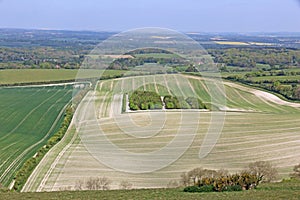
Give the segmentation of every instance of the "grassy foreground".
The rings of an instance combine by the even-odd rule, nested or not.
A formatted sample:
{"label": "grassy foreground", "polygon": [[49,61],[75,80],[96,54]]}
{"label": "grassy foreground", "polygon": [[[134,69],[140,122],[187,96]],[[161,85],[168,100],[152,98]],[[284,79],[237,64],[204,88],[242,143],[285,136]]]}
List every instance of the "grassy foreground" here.
{"label": "grassy foreground", "polygon": [[129,190],[122,190],[100,191],[69,191],[55,192],[27,193],[23,193],[11,192],[1,193],[1,199],[41,199],[39,200],[48,199],[115,199],[179,199],[177,200],[186,199],[205,199],[216,200],[220,199],[224,200],[247,199],[273,199],[271,200],[287,199],[291,200],[295,199],[299,199],[300,195],[300,181],[286,181],[279,183],[261,184],[258,189],[249,191],[234,192],[206,193],[186,193],[181,190],[183,189],[151,189]]}

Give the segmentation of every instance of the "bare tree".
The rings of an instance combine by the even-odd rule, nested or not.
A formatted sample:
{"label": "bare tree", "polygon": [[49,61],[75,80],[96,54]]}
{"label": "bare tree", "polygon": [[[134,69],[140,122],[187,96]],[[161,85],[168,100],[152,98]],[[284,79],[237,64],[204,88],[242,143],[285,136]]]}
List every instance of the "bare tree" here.
{"label": "bare tree", "polygon": [[183,172],[180,176],[181,177],[180,182],[182,186],[186,186],[185,187],[190,185],[190,179],[187,173]]}
{"label": "bare tree", "polygon": [[124,180],[120,182],[119,188],[124,190],[128,190],[132,188],[133,184],[127,181]]}
{"label": "bare tree", "polygon": [[257,176],[261,182],[270,182],[275,180],[278,174],[277,169],[273,167],[271,163],[267,161],[256,161],[258,162],[250,163],[248,167],[249,173],[253,174]]}
{"label": "bare tree", "polygon": [[112,182],[111,180],[106,177],[102,177],[97,179],[98,183],[97,185],[97,189],[105,190],[109,190],[110,189],[110,185]]}
{"label": "bare tree", "polygon": [[178,188],[180,186],[178,182],[179,181],[173,180],[172,180],[168,182],[167,187],[168,188]]}
{"label": "bare tree", "polygon": [[203,168],[196,168],[188,172],[188,176],[190,180],[191,179],[193,180],[193,184],[195,185],[197,181],[201,179],[205,174],[205,172]]}
{"label": "bare tree", "polygon": [[86,182],[86,188],[89,190],[108,190],[110,187],[110,183],[111,185],[112,181],[105,177],[101,177],[101,178],[98,177],[94,178],[90,177]]}
{"label": "bare tree", "polygon": [[216,174],[217,177],[221,177],[228,176],[229,175],[229,171],[224,169],[221,169],[217,171]]}
{"label": "bare tree", "polygon": [[292,178],[295,178],[300,179],[300,164],[299,164],[295,166],[294,165],[293,172],[291,175]]}
{"label": "bare tree", "polygon": [[83,190],[84,182],[81,180],[77,180],[75,183],[74,189],[79,191],[82,190]]}
{"label": "bare tree", "polygon": [[89,190],[96,190],[96,186],[95,179],[91,177],[86,181],[86,188]]}

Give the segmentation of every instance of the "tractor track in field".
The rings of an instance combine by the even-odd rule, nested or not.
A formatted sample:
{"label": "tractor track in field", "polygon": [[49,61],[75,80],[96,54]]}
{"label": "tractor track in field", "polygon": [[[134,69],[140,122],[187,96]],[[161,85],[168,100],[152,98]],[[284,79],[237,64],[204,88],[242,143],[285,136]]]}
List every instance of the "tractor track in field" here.
{"label": "tractor track in field", "polygon": [[[19,156],[14,159],[14,160],[6,169],[2,174],[0,177],[1,182],[9,172],[10,174],[11,169],[14,167],[18,168],[21,164],[19,161],[29,152],[35,147],[44,141],[49,135],[53,130],[64,113],[65,110],[69,103],[64,106],[64,107],[60,112],[56,118],[52,125],[48,131],[41,140],[25,149]],[[69,93],[65,93],[65,95],[64,96],[60,98],[60,100],[66,95]],[[43,101],[44,104],[50,98],[48,98],[47,100]],[[56,91],[55,96],[57,93]],[[52,98],[53,96],[49,97]],[[54,105],[50,106],[53,107]],[[44,116],[46,114],[45,112]]]}
{"label": "tractor track in field", "polygon": [[[227,123],[231,129],[224,131],[224,138],[219,139],[220,143],[216,144],[215,149],[212,153],[213,157],[209,157],[204,161],[203,166],[214,166],[223,162],[225,158],[232,160],[225,165],[233,164],[230,170],[237,168],[248,163],[250,159],[259,159],[263,158],[277,162],[281,159],[293,159],[300,154],[298,153],[295,155],[288,152],[293,151],[298,152],[299,148],[296,144],[300,141],[296,133],[300,127],[289,127],[286,123],[297,124],[298,120],[291,121],[287,118],[283,117],[286,121],[280,119],[282,118],[274,117],[282,124],[275,124],[267,123],[266,127],[260,126],[262,122],[258,118],[250,122],[259,125],[260,136],[257,130],[250,129],[248,130],[234,126],[235,123],[241,123],[240,115],[242,119],[247,120],[247,116],[257,116],[252,113],[247,114],[244,109],[236,110],[237,114],[231,116],[239,116]],[[268,99],[268,96],[263,96],[259,93],[255,94],[255,88],[251,93],[247,87],[241,89],[238,84],[233,84],[230,82],[224,82],[224,85],[233,88],[232,94],[239,97],[244,101],[252,106],[256,106],[244,96],[242,92],[247,92],[257,99],[261,103],[271,108],[276,108],[276,111],[284,111],[283,107],[276,107],[276,105],[285,105],[297,108],[300,104],[289,104],[277,101],[279,99]],[[38,191],[41,191],[46,188],[48,179],[52,180],[51,177],[60,160],[64,160],[63,155],[67,153],[77,137],[73,136],[70,142],[65,146],[52,163],[44,178],[39,186]],[[68,170],[78,170],[78,168],[72,166],[69,161],[69,156],[60,172],[60,173],[54,184],[48,189],[55,190],[61,186],[67,186],[71,183],[64,184],[64,179],[73,180],[75,178],[64,174]],[[109,135],[113,137],[112,142],[123,142],[127,143],[126,147],[130,150],[142,151],[148,149],[147,142],[141,142],[137,145],[129,138],[117,137],[119,132],[113,132]],[[124,92],[126,86],[131,86],[130,89],[136,89],[134,85],[139,83],[138,80],[143,80],[144,86],[147,80],[144,76],[140,79],[134,81],[135,77],[118,79],[121,84],[120,90]],[[173,77],[174,85],[182,94],[186,96],[184,88],[181,88],[178,77],[174,75],[169,75]],[[192,153],[188,151],[188,154],[197,155],[193,151],[199,150],[199,145],[201,144],[202,138],[195,140],[196,145],[191,147]],[[116,114],[115,97],[113,96],[111,102],[110,113]],[[168,83],[168,75],[160,76],[164,82],[169,93],[171,93]],[[208,93],[208,90],[203,82],[203,78],[191,76],[183,76],[200,80],[199,82]],[[105,100],[108,96],[108,92],[104,93],[102,104],[100,106],[101,110],[106,105]],[[185,85],[196,95],[195,89],[190,81]],[[158,92],[156,76],[153,76],[154,88],[150,88]],[[153,140],[153,146],[164,144],[165,141]],[[114,117],[110,115],[108,118],[102,119],[104,123],[109,124],[114,122],[106,121]],[[80,178],[90,172],[81,172],[84,174],[76,174],[75,176]],[[184,167],[188,166],[192,167],[194,163],[183,164],[185,163],[179,163]],[[173,135],[168,133],[159,138],[167,138]],[[162,170],[162,174],[177,171],[173,169],[166,172]],[[134,178],[144,180],[143,177],[136,178],[130,175],[130,180]],[[95,171],[100,170],[93,166],[93,168],[87,168]],[[165,177],[154,177],[154,179],[165,179]],[[113,88],[113,80],[109,85]],[[270,113],[265,114],[267,120]],[[255,154],[250,152],[261,150]],[[80,110],[86,112],[86,107]],[[248,126],[249,121],[245,121],[246,125]],[[102,169],[106,172],[109,173],[107,169]],[[166,129],[166,131],[172,131],[172,129]],[[273,132],[273,137],[269,138]],[[219,91],[220,87],[215,89]],[[84,157],[79,158],[84,160]],[[275,153],[279,156],[273,155]],[[231,154],[225,154],[229,152]],[[289,165],[285,163],[283,165]],[[182,170],[177,170],[181,172]]]}
{"label": "tractor track in field", "polygon": [[21,122],[18,122],[20,123],[16,125],[16,127],[4,136],[1,137],[0,140],[4,140],[7,137],[12,133],[18,129],[24,122],[24,120],[25,122],[27,118],[40,107],[45,104],[45,102],[49,101],[49,99],[53,97],[59,93],[59,91],[56,92],[51,96],[42,102],[32,110],[23,118]]}
{"label": "tractor track in field", "polygon": [[[55,151],[56,146],[60,144],[66,140],[66,135],[65,135],[59,143],[58,143],[52,148],[47,153],[43,158],[38,165],[31,174],[21,191],[21,192],[25,192],[30,191],[35,179],[36,179],[39,174],[38,170],[43,170],[39,167],[45,162],[47,162],[47,156],[48,156],[54,151]],[[53,162],[50,167],[47,171],[40,184],[36,191],[42,191],[49,177],[59,161],[64,154],[67,150],[74,142],[77,136],[77,132],[75,131],[74,135],[71,140],[63,149],[58,155]],[[72,128],[74,124],[74,120],[76,120],[76,114],[74,114],[73,118],[70,124],[66,133],[67,134],[70,133],[71,126]],[[84,100],[85,99],[81,100],[84,101]]]}

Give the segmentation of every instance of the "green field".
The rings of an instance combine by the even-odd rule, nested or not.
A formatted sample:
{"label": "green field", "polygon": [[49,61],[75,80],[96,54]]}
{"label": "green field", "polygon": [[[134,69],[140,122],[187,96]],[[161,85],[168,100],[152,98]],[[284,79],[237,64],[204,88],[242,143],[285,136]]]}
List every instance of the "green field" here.
{"label": "green field", "polygon": [[0,193],[2,199],[32,199],[49,200],[80,199],[84,200],[87,199],[110,199],[119,200],[134,199],[147,200],[160,199],[165,200],[165,199],[175,200],[198,199],[202,199],[204,200],[208,199],[215,200],[229,200],[252,199],[275,200],[289,199],[290,200],[298,200],[300,195],[300,181],[292,181],[288,182],[277,183],[267,184],[263,184],[259,185],[258,189],[246,191],[238,192],[205,193],[184,193],[182,190],[184,189],[154,189],[126,190],[98,191],[68,191],[54,192],[24,193],[9,192],[5,193]]}
{"label": "green field", "polygon": [[[0,70],[0,84],[7,84],[24,83],[45,82],[49,82],[67,80],[74,80],[75,78],[80,78],[78,77],[76,77],[78,72],[78,70],[66,69],[21,69],[23,70],[15,69],[10,69],[8,70]],[[80,77],[81,78],[92,78],[96,77],[97,78],[101,76],[99,74],[115,76],[113,75],[119,75],[123,73],[122,71],[114,70],[107,70],[103,73],[103,70],[97,70],[89,69],[87,70],[80,70]]]}
{"label": "green field", "polygon": [[[105,176],[112,180],[111,189],[118,189],[120,181],[125,180],[133,184],[133,188],[165,187],[170,180],[179,181],[181,173],[188,171],[196,167],[201,167],[211,169],[227,169],[233,173],[243,169],[251,162],[262,160],[269,161],[276,166],[280,174],[279,179],[288,177],[292,170],[293,166],[299,162],[300,150],[299,142],[300,122],[300,105],[278,100],[268,93],[260,93],[260,91],[229,82],[224,82],[224,88],[226,92],[226,107],[220,108],[222,111],[212,112],[179,111],[157,112],[142,112],[121,114],[122,94],[142,88],[159,93],[161,95],[170,94],[185,97],[196,95],[205,103],[210,102],[210,98],[208,85],[216,89],[210,92],[219,93],[223,91],[215,85],[215,80],[189,76],[184,76],[188,81],[182,82],[182,75],[157,75],[147,76],[131,77],[102,81],[98,85],[95,94],[89,93],[75,114],[80,121],[82,120],[87,127],[91,128],[89,132],[73,131],[67,133],[68,140],[53,148],[53,153],[49,153],[37,168],[36,173],[32,174],[23,191],[54,191],[74,188],[76,181],[81,180],[83,181],[90,177],[99,176]],[[191,127],[198,126],[196,135],[192,144],[182,156],[173,163],[166,167],[149,173],[129,173],[115,170],[97,160],[82,141],[82,135],[89,137],[89,134],[98,134],[99,127],[104,132],[107,138],[115,145],[129,152],[140,153],[145,153],[159,150],[169,143],[176,135],[189,133]],[[220,137],[210,153],[205,158],[199,159],[199,151],[209,127],[213,115],[225,115],[224,126]],[[152,159],[154,164],[158,158],[163,160],[167,155],[162,155]],[[106,152],[110,160],[114,160],[112,152]],[[152,135],[156,129],[160,131],[149,138],[147,136]],[[95,105],[91,104],[89,99],[95,99]],[[174,147],[174,152],[181,148]],[[159,128],[163,121],[163,129]],[[99,150],[98,153],[106,153]],[[108,143],[101,139],[104,144]],[[120,162],[119,167],[124,163]]]}
{"label": "green field", "polygon": [[283,80],[296,81],[300,80],[300,75],[297,75],[293,76],[267,76],[255,77],[251,78],[252,80],[256,81],[271,80],[275,80],[273,81],[279,80]]}
{"label": "green field", "polygon": [[0,141],[0,183],[7,187],[11,182],[16,172],[28,158],[34,155],[39,148],[43,146],[50,137],[59,129],[64,113],[64,107],[70,102],[72,95],[72,86],[52,86],[50,87],[26,87],[0,88]]}
{"label": "green field", "polygon": [[151,58],[149,57],[158,58],[180,58],[179,56],[175,54],[159,53],[145,53],[143,54],[134,54],[134,57],[141,58]]}

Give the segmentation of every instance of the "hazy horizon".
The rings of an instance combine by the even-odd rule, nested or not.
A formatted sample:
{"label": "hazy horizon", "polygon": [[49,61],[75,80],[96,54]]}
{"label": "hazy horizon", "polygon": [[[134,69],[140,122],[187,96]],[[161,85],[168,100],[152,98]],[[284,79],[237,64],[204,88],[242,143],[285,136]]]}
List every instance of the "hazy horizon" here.
{"label": "hazy horizon", "polygon": [[0,28],[40,29],[45,30],[103,31],[116,32],[142,27],[159,27],[177,30],[182,32],[219,33],[258,33],[281,32],[300,32],[300,3],[296,0],[287,0],[283,2],[282,0],[255,0],[251,1],[231,0],[219,1],[215,0],[209,1],[183,0],[166,0],[162,1],[156,0],[149,1],[139,0],[133,0],[121,1],[117,0],[107,1],[85,0],[87,1],[73,0],[66,0],[62,1],[56,0],[43,0],[45,1],[31,0],[24,1],[16,0],[0,0]]}

